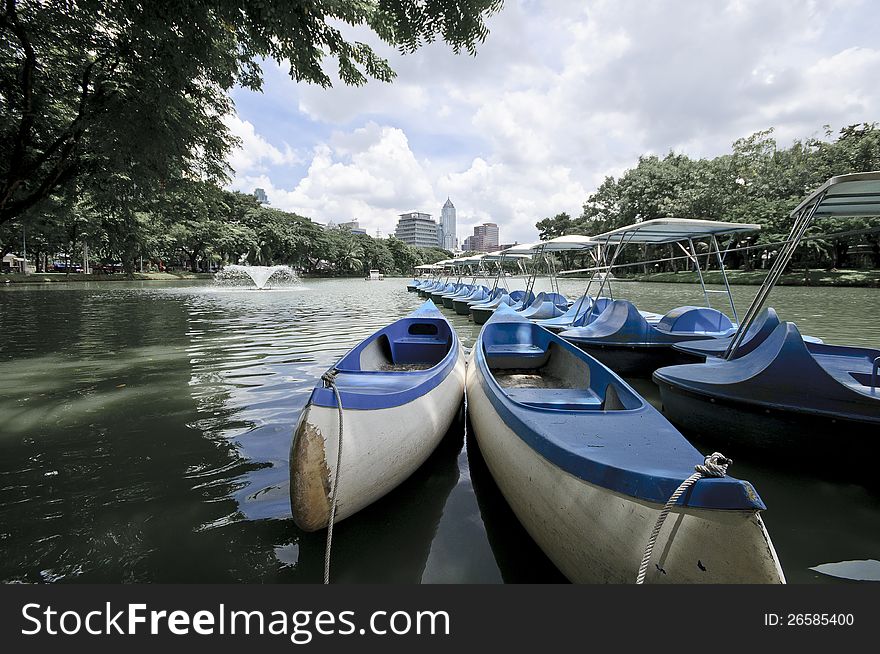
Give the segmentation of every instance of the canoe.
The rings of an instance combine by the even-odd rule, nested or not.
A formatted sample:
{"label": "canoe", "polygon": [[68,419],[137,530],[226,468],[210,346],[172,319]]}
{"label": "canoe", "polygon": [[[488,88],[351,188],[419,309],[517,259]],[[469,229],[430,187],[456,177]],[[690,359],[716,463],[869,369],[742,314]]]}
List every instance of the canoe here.
{"label": "canoe", "polygon": [[657,322],[651,322],[632,303],[625,300],[614,300],[600,315],[588,325],[563,331],[559,335],[596,358],[619,374],[626,376],[650,376],[653,371],[660,367],[694,361],[692,356],[672,349],[674,344],[692,340],[729,337],[735,330],[729,318],[721,312],[712,308],[685,306],[674,309],[666,314]]}
{"label": "canoe", "polygon": [[[343,431],[340,482],[335,521],[340,521],[372,503],[393,489],[414,472],[434,450],[448,430],[461,405],[465,368],[463,349],[454,330],[431,302],[427,301],[419,309],[373,334],[343,356],[332,370],[343,408]],[[290,455],[290,499],[294,522],[304,531],[313,531],[327,527],[339,448],[339,413],[334,391],[325,383],[315,387],[296,427]]]}
{"label": "canoe", "polygon": [[880,429],[880,349],[831,345],[806,341],[792,322],[781,322],[765,340],[749,351],[738,350],[733,359],[707,357],[705,362],[660,368],[652,375],[660,389],[664,410],[671,420],[691,432],[712,440],[734,443],[741,449],[747,448],[780,455],[792,462],[810,459],[831,466],[834,462],[849,465],[855,460],[869,460],[880,451],[877,435]]}
{"label": "canoe", "polygon": [[[664,417],[608,368],[557,336],[502,306],[483,327],[473,350],[467,377],[469,414],[477,442],[496,483],[524,527],[556,566],[573,582],[634,583],[644,550],[660,512],[671,495],[704,458]],[[645,580],[649,583],[783,583],[785,578],[760,514],[765,506],[750,483],[727,476],[701,479],[680,497],[659,533]]]}

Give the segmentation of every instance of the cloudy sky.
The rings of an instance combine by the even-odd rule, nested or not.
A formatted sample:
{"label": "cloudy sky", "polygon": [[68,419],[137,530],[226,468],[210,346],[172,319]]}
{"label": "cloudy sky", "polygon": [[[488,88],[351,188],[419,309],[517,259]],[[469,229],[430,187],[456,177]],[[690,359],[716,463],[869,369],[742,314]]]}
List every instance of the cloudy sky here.
{"label": "cloudy sky", "polygon": [[233,93],[237,111],[228,124],[244,144],[229,161],[236,172],[231,187],[246,192],[265,187],[272,206],[306,215],[319,222],[357,220],[372,233],[393,233],[397,214],[414,209],[438,216],[447,195],[457,207],[459,239],[471,234],[473,225],[490,220],[500,225],[502,243],[536,239],[535,221],[562,211],[577,215],[583,202],[606,175],[618,175],[645,153],[683,152],[696,158],[726,153],[735,139],[772,126],[781,145],[822,133],[822,127],[880,120],[880,49],[876,30],[880,20],[880,3],[875,0],[589,0],[506,0],[504,10],[489,20],[491,35],[475,57],[453,55],[445,43],[432,44],[407,57],[377,43],[367,32],[348,31],[388,57],[399,77],[391,84],[373,82],[356,89],[337,84],[331,91],[292,82],[283,68],[268,63],[263,94],[239,90]]}

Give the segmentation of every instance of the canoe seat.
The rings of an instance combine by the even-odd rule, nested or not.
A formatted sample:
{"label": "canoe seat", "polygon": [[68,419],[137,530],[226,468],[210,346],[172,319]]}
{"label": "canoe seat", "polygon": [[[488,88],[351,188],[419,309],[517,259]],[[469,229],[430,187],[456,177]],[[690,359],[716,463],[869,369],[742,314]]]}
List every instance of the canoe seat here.
{"label": "canoe seat", "polygon": [[508,344],[493,344],[485,346],[485,353],[490,366],[494,369],[517,368],[536,368],[545,364],[549,356],[546,350],[538,346],[527,343],[510,343]]}
{"label": "canoe seat", "polygon": [[530,406],[564,410],[591,409],[601,409],[603,401],[596,393],[588,389],[556,388],[506,388],[505,392],[511,400]]}
{"label": "canoe seat", "polygon": [[399,336],[392,341],[393,362],[397,364],[406,364],[426,362],[436,363],[443,359],[451,346],[445,335],[435,336]]}

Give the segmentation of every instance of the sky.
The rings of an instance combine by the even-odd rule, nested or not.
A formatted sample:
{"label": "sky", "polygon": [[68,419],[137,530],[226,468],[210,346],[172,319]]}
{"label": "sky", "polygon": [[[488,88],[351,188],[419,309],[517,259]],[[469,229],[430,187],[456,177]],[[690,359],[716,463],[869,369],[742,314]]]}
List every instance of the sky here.
{"label": "sky", "polygon": [[536,241],[535,222],[563,211],[577,217],[585,200],[608,175],[618,176],[645,154],[683,153],[693,157],[711,157],[728,152],[734,140],[771,127],[781,146],[854,123],[880,121],[880,43],[875,30],[880,21],[880,2],[869,0],[506,0],[503,10],[487,20],[491,32],[475,57],[455,54],[444,42],[431,44],[410,55],[400,55],[363,28],[347,28],[345,34],[374,46],[398,74],[393,84],[372,81],[356,89],[337,82],[331,90],[293,82],[284,67],[267,61],[263,92],[233,91],[236,111],[226,122],[241,142],[229,161],[235,172],[229,188],[251,193],[256,186],[264,188],[273,207],[302,214],[322,223],[356,220],[372,235],[393,233],[400,212],[425,211],[437,219],[447,196],[456,204],[459,240],[471,234],[473,226],[489,221],[499,224],[501,243]]}

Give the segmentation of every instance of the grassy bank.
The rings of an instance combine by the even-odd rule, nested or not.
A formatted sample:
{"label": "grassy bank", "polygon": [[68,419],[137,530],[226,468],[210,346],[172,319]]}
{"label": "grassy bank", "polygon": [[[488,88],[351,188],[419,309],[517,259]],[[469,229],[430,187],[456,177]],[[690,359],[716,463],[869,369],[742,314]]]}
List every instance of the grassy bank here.
{"label": "grassy bank", "polygon": [[[801,286],[880,287],[880,270],[810,270],[807,275],[803,270],[783,274],[778,285]],[[620,276],[622,279],[645,282],[682,283],[699,283],[699,278],[696,272],[666,272],[641,275],[632,275]],[[744,285],[758,285],[762,283],[768,271],[764,270],[744,271],[734,270],[728,272],[728,278],[731,284]],[[704,281],[708,284],[723,284],[720,271],[703,272]]]}
{"label": "grassy bank", "polygon": [[169,272],[150,272],[148,273],[134,273],[130,275],[120,274],[46,273],[32,273],[27,275],[18,273],[4,274],[0,275],[0,283],[24,283],[28,284],[62,282],[60,283],[77,282],[134,281],[168,281],[198,279],[212,279],[212,273]]}

